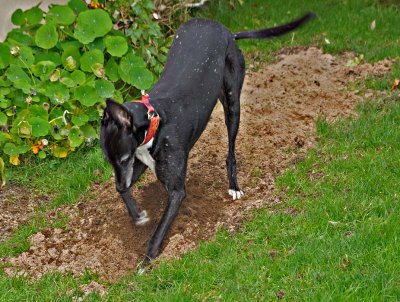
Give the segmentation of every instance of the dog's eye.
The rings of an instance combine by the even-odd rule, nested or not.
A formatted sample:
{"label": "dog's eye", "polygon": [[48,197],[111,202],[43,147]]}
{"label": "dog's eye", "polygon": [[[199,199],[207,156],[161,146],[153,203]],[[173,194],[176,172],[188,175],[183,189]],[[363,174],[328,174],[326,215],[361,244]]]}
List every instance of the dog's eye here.
{"label": "dog's eye", "polygon": [[120,160],[120,163],[123,165],[129,162],[130,158],[130,156],[131,155],[127,154],[123,156],[122,156]]}

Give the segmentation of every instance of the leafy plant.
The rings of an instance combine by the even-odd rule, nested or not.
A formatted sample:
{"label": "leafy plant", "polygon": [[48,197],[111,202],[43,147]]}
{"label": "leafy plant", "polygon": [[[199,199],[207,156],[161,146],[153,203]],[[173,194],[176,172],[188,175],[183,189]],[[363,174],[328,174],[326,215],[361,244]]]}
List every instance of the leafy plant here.
{"label": "leafy plant", "polygon": [[92,144],[98,137],[98,128],[105,98],[111,97],[120,102],[137,96],[141,90],[149,89],[161,71],[166,58],[168,39],[164,38],[159,26],[152,16],[153,1],[145,0],[108,1],[105,9],[88,9],[83,0],[70,0],[68,5],[53,5],[46,14],[38,6],[24,11],[17,9],[12,16],[12,23],[19,27],[9,32],[5,41],[0,46],[0,170],[3,170],[5,159],[14,165],[18,165],[22,159],[35,155],[40,158],[45,158],[49,155],[62,158],[78,148]]}

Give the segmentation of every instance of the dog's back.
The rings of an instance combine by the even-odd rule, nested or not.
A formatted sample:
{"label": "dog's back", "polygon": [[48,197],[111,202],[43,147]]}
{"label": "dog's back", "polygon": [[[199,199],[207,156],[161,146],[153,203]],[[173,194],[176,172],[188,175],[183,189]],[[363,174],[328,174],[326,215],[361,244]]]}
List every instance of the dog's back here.
{"label": "dog's back", "polygon": [[165,67],[160,79],[151,90],[150,95],[151,98],[164,98],[183,99],[182,96],[191,95],[193,99],[200,95],[203,101],[210,100],[216,101],[220,92],[220,89],[210,89],[210,87],[218,87],[222,86],[223,68],[225,64],[225,53],[228,46],[229,40],[234,40],[233,35],[223,26],[215,21],[200,19],[194,19],[180,26],[177,32],[173,43],[171,47]]}

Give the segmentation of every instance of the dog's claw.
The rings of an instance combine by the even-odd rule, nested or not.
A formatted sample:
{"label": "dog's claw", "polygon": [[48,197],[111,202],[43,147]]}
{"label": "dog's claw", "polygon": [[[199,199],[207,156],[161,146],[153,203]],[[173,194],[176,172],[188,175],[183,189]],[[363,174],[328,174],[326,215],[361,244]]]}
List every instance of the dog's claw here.
{"label": "dog's claw", "polygon": [[138,226],[142,226],[146,224],[150,219],[148,216],[146,211],[145,210],[140,213],[139,212],[139,217],[135,222],[136,225]]}
{"label": "dog's claw", "polygon": [[237,191],[232,189],[229,189],[228,192],[231,197],[232,195],[233,200],[240,199],[243,195],[244,197],[244,192],[241,190]]}

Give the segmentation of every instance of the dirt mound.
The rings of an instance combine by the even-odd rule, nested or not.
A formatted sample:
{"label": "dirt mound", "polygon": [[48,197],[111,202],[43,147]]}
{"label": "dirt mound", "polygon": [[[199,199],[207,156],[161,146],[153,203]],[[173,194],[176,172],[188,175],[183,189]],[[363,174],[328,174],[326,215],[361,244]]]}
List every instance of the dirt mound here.
{"label": "dirt mound", "polygon": [[[289,53],[284,51],[277,58],[277,62],[257,72],[248,72],[242,96],[242,119],[237,142],[237,158],[240,183],[246,194],[240,201],[232,201],[227,194],[227,181],[225,163],[227,152],[227,138],[221,104],[217,105],[206,130],[191,153],[187,181],[188,195],[168,235],[161,257],[178,257],[183,253],[196,247],[199,241],[209,239],[221,225],[233,232],[248,210],[278,201],[271,194],[275,186],[274,177],[302,156],[315,142],[315,119],[322,116],[331,121],[338,118],[354,114],[353,110],[360,97],[345,88],[349,83],[367,76],[384,74],[390,70],[391,61],[384,61],[374,65],[366,64],[350,67],[346,63],[353,58],[351,54],[335,57],[314,48]],[[126,209],[115,190],[112,182],[101,185],[93,185],[91,192],[73,207],[64,207],[57,210],[71,217],[66,229],[48,229],[31,236],[31,249],[17,257],[0,260],[11,265],[5,269],[7,274],[25,274],[36,278],[49,271],[72,272],[79,275],[87,268],[100,274],[107,280],[114,280],[136,267],[144,254],[147,242],[154,230],[166,204],[166,194],[161,186],[149,172],[143,184],[133,192],[142,208],[147,210],[152,221],[144,227],[137,227],[131,222]]]}

